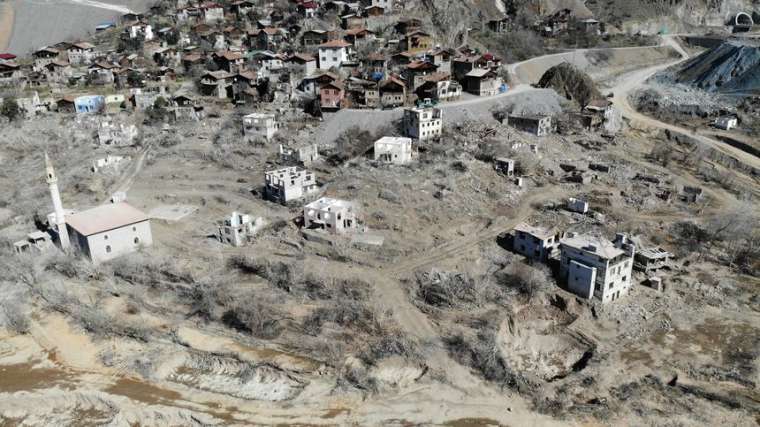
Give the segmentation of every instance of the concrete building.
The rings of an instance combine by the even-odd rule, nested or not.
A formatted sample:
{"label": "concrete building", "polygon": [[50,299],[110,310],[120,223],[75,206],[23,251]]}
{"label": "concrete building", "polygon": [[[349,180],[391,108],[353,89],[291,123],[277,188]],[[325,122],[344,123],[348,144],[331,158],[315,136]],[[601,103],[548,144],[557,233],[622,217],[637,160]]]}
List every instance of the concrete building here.
{"label": "concrete building", "polygon": [[103,112],[105,108],[105,97],[101,95],[86,95],[75,98],[74,103],[75,110],[77,114],[81,114],[98,113]]}
{"label": "concrete building", "polygon": [[551,257],[556,256],[559,247],[560,237],[559,233],[553,230],[548,230],[540,227],[536,227],[523,223],[514,228],[513,251],[536,261],[545,261]]}
{"label": "concrete building", "polygon": [[318,146],[315,142],[314,144],[300,144],[296,146],[280,144],[280,156],[285,161],[300,163],[304,165],[309,165],[321,157],[318,150]]}
{"label": "concrete building", "polygon": [[561,259],[560,266],[560,278],[566,282],[568,290],[585,299],[596,299],[606,303],[616,300],[630,291],[635,247],[624,234],[617,234],[613,242],[594,236],[571,234],[560,240]]}
{"label": "concrete building", "polygon": [[412,148],[411,144],[412,140],[410,138],[396,137],[386,137],[379,138],[374,144],[374,160],[387,163],[398,164],[402,164],[410,162],[412,159]]}
{"label": "concrete building", "polygon": [[319,65],[319,69],[326,70],[333,68],[339,68],[343,62],[348,62],[349,58],[349,53],[350,43],[343,40],[331,40],[318,46],[319,56],[318,55]]}
{"label": "concrete building", "polygon": [[243,117],[243,134],[249,139],[253,139],[260,138],[268,141],[271,140],[278,130],[279,126],[273,113],[253,113]]}
{"label": "concrete building", "polygon": [[725,116],[723,117],[716,118],[713,124],[716,128],[728,131],[738,126],[738,119],[734,116]]}
{"label": "concrete building", "polygon": [[508,177],[514,176],[515,165],[515,161],[513,159],[505,158],[496,158],[494,161],[494,169],[498,172],[502,173]]}
{"label": "concrete building", "polygon": [[306,205],[303,213],[304,227],[308,229],[320,229],[333,234],[342,234],[352,230],[358,228],[358,223],[352,202],[324,197]]}
{"label": "concrete building", "polygon": [[589,212],[589,206],[588,202],[580,199],[572,198],[568,198],[566,206],[567,210],[574,212],[585,214]]}
{"label": "concrete building", "polygon": [[68,216],[66,221],[73,246],[95,263],[104,262],[136,251],[143,247],[152,246],[152,236],[149,218],[144,213],[124,202],[103,205],[76,213]]}
{"label": "concrete building", "polygon": [[288,167],[282,169],[271,171],[265,173],[265,188],[264,192],[267,199],[277,203],[285,203],[305,197],[316,192],[318,189],[315,176],[313,172],[295,167]]}
{"label": "concrete building", "polygon": [[102,169],[106,169],[118,170],[122,162],[126,160],[128,161],[130,157],[116,156],[108,155],[104,158],[100,158],[93,162],[91,169],[93,173],[96,173]]}
{"label": "concrete building", "polygon": [[516,116],[510,115],[508,118],[508,123],[513,127],[519,130],[533,134],[539,137],[544,136],[554,131],[552,116]]}
{"label": "concrete building", "polygon": [[35,231],[28,234],[26,238],[18,241],[13,244],[15,251],[20,254],[29,253],[40,253],[46,251],[54,246],[51,235],[48,233],[40,231]]}
{"label": "concrete building", "polygon": [[670,253],[658,247],[652,248],[645,248],[636,252],[634,258],[634,269],[648,274],[668,266],[673,255]]}
{"label": "concrete building", "polygon": [[225,219],[219,227],[219,238],[222,243],[226,243],[238,247],[244,244],[254,235],[264,227],[264,219],[260,217],[253,219],[248,215],[240,214],[237,212],[233,212],[230,218]]}
{"label": "concrete building", "polygon": [[422,141],[440,137],[442,133],[442,110],[439,108],[408,108],[404,110],[403,123],[404,132],[408,137],[417,139]]}
{"label": "concrete building", "polygon": [[138,136],[139,132],[136,126],[132,124],[116,123],[105,120],[99,123],[97,133],[98,143],[102,146],[130,146],[134,144]]}

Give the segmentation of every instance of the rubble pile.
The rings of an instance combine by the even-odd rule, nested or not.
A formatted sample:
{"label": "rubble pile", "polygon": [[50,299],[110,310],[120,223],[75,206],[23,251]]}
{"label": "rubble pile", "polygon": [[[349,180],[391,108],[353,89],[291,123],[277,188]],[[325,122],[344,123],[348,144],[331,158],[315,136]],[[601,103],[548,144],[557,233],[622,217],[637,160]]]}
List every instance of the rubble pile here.
{"label": "rubble pile", "polygon": [[760,42],[749,40],[730,39],[719,46],[706,52],[687,62],[674,76],[676,82],[690,85],[709,92],[736,93],[754,92],[760,90]]}

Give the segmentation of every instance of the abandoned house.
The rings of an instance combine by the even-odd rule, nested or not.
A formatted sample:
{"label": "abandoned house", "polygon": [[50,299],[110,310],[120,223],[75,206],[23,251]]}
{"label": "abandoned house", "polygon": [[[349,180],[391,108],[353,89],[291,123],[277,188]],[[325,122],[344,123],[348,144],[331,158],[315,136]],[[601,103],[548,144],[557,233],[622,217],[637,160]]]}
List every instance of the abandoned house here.
{"label": "abandoned house", "polygon": [[618,233],[613,243],[597,236],[583,235],[576,235],[571,233],[560,240],[560,251],[561,255],[560,270],[560,278],[565,281],[568,290],[585,299],[597,299],[604,303],[614,301],[627,294],[631,286],[631,280],[635,247],[624,234]]}
{"label": "abandoned house", "polygon": [[233,212],[230,218],[226,218],[219,227],[219,239],[222,243],[226,243],[238,247],[244,244],[263,227],[264,223],[263,218],[259,217],[252,219],[250,215],[240,214],[237,212]]}
{"label": "abandoned house", "polygon": [[278,130],[279,126],[273,113],[253,113],[243,117],[243,134],[248,140],[263,139],[267,141],[271,140]]}
{"label": "abandoned house", "polygon": [[109,121],[101,121],[98,126],[97,135],[98,143],[102,146],[130,146],[134,144],[138,136],[139,132],[136,126],[131,124],[117,123]]}
{"label": "abandoned house", "polygon": [[476,68],[469,72],[464,77],[464,90],[469,93],[479,96],[492,96],[498,94],[502,87],[502,79],[493,71],[487,68]]}
{"label": "abandoned house", "polygon": [[320,158],[318,148],[318,144],[313,143],[311,144],[285,145],[280,144],[279,149],[280,156],[284,161],[289,162],[299,163],[304,165],[308,165]]}
{"label": "abandoned house", "polygon": [[560,235],[555,231],[529,225],[525,223],[523,223],[514,228],[513,251],[536,261],[545,261],[552,257],[556,256],[560,240]]}
{"label": "abandoned house", "polygon": [[678,196],[681,201],[685,203],[696,203],[702,200],[703,196],[703,192],[702,188],[698,187],[687,186],[683,186],[679,192]]}
{"label": "abandoned house", "polygon": [[404,132],[408,137],[417,139],[421,141],[440,137],[442,133],[442,110],[439,108],[408,108],[404,110],[403,123]]}
{"label": "abandoned house", "polygon": [[584,214],[588,213],[589,209],[589,205],[587,201],[575,198],[568,198],[566,205],[566,209],[573,212]]}
{"label": "abandoned house", "polygon": [[498,172],[510,177],[514,176],[515,165],[515,161],[513,159],[505,158],[496,158],[494,161],[494,169]]}
{"label": "abandoned house", "polygon": [[43,252],[53,247],[52,237],[49,233],[41,231],[35,231],[28,234],[26,238],[18,241],[13,244],[15,251],[20,254],[23,253],[29,253],[33,250],[37,253]]}
{"label": "abandoned house", "polygon": [[734,128],[738,126],[738,121],[737,117],[733,116],[722,116],[724,117],[719,117],[714,120],[713,126],[717,128],[722,130],[729,131]]}
{"label": "abandoned house", "polygon": [[636,252],[634,258],[634,269],[648,274],[652,272],[668,266],[673,256],[674,255],[658,247],[654,247],[652,248],[643,248]]}
{"label": "abandoned house", "polygon": [[508,122],[513,128],[541,137],[553,132],[553,121],[551,116],[525,116],[509,115]]}
{"label": "abandoned house", "polygon": [[282,204],[305,197],[310,194],[312,194],[318,190],[314,173],[310,171],[298,168],[294,166],[271,171],[265,173],[265,197],[274,202]]}
{"label": "abandoned house", "polygon": [[358,224],[355,211],[352,202],[324,197],[306,205],[303,213],[304,227],[308,229],[321,229],[333,234],[341,234],[357,228]]}
{"label": "abandoned house", "polygon": [[374,160],[387,163],[396,164],[402,164],[410,162],[412,159],[412,152],[411,139],[402,137],[390,137],[386,136],[379,139],[374,143]]}

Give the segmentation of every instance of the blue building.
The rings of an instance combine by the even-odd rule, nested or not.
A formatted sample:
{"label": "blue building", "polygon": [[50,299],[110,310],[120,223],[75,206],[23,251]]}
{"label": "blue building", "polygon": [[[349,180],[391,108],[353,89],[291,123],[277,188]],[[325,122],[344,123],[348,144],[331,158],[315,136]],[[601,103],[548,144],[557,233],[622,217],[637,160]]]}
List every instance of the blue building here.
{"label": "blue building", "polygon": [[75,110],[77,114],[86,113],[97,113],[103,111],[105,107],[105,97],[101,95],[86,95],[75,98],[74,102]]}

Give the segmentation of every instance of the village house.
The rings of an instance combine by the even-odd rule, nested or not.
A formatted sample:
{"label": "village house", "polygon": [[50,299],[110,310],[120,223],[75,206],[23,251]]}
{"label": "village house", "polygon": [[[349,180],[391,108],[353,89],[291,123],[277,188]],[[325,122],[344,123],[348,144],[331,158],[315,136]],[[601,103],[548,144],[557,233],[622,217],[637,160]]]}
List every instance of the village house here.
{"label": "village house", "polygon": [[287,58],[286,62],[296,71],[297,71],[303,75],[309,75],[316,71],[317,65],[316,57],[312,55],[304,53],[296,53]]}
{"label": "village house", "polygon": [[419,30],[416,30],[406,34],[401,40],[399,46],[402,51],[406,51],[414,53],[421,53],[431,49],[434,47],[434,42],[432,36],[429,34]]}
{"label": "village house", "polygon": [[203,74],[200,80],[200,90],[202,95],[206,96],[210,96],[222,99],[227,98],[232,98],[233,96],[232,86],[234,74],[228,72],[223,70],[217,71],[210,71]]}
{"label": "village house", "polygon": [[440,137],[442,133],[442,110],[439,108],[408,108],[404,110],[403,121],[403,126],[404,132],[408,137],[423,141]]}
{"label": "village house", "polygon": [[304,47],[314,47],[322,44],[327,42],[329,36],[328,31],[322,30],[308,30],[303,33],[301,41]]}
{"label": "village house", "polygon": [[345,95],[344,84],[338,81],[332,81],[334,82],[327,83],[321,86],[319,90],[320,107],[325,110],[337,110],[341,108],[341,104]]}
{"label": "village house", "polygon": [[114,71],[120,68],[117,65],[103,61],[98,61],[90,66],[88,69],[88,79],[90,84],[99,85],[114,84]]}
{"label": "village house", "polygon": [[633,268],[646,274],[652,273],[669,266],[672,258],[674,255],[658,247],[651,248],[642,248],[635,252]]}
{"label": "village house", "polygon": [[211,2],[202,3],[198,8],[201,14],[203,21],[208,24],[211,24],[219,22],[224,21],[224,11],[223,7],[219,4]]}
{"label": "village house", "polygon": [[280,144],[279,151],[281,159],[286,162],[297,163],[307,166],[320,158],[317,143],[300,143],[302,144],[288,145]]}
{"label": "village house", "polygon": [[78,42],[76,43],[67,44],[66,53],[68,57],[68,62],[73,65],[89,65],[94,59],[96,55],[93,44],[86,42]]}
{"label": "village house", "polygon": [[242,69],[244,65],[245,60],[242,54],[238,52],[225,51],[212,54],[212,58],[220,70],[226,71],[230,73],[236,73]]}
{"label": "village house", "polygon": [[449,49],[437,48],[432,50],[425,53],[425,60],[432,63],[437,67],[437,71],[443,73],[450,74],[451,72],[452,57],[453,51]]}
{"label": "village house", "polygon": [[83,95],[75,98],[74,103],[75,112],[79,114],[100,113],[104,111],[105,105],[105,97],[101,95]]}
{"label": "village house", "polygon": [[452,101],[460,98],[462,94],[462,87],[458,82],[451,80],[448,73],[434,73],[424,77],[424,83],[417,88],[415,92],[420,100],[430,100],[440,102]]}
{"label": "village house", "polygon": [[257,74],[262,77],[269,77],[273,74],[278,73],[285,69],[282,56],[268,51],[261,51],[255,53],[252,58],[254,64],[257,70]]}
{"label": "village house", "polygon": [[48,47],[43,47],[32,54],[34,61],[33,69],[36,71],[42,71],[46,65],[54,61],[59,59],[60,54],[59,50],[54,48]]}
{"label": "village house", "polygon": [[738,127],[738,120],[736,116],[723,116],[715,119],[713,126],[717,128],[722,130],[729,131],[734,128]]}
{"label": "village house", "polygon": [[297,11],[305,18],[309,19],[315,17],[319,8],[318,4],[313,1],[304,1],[297,6]]}
{"label": "village house", "polygon": [[599,21],[592,18],[588,18],[577,21],[576,26],[576,30],[584,34],[599,35],[601,34],[601,25]]}
{"label": "village house", "polygon": [[318,191],[315,175],[313,172],[293,166],[277,170],[270,171],[265,173],[265,183],[264,194],[265,198],[276,203],[284,204],[294,200],[301,199]]}
{"label": "village house", "polygon": [[430,75],[436,72],[437,67],[430,62],[415,60],[407,64],[404,74],[409,90],[414,91],[425,82],[425,78]]}
{"label": "village house", "polygon": [[464,86],[464,90],[478,96],[492,96],[497,94],[500,92],[502,85],[502,79],[493,71],[486,68],[479,68],[471,71],[465,75]]}
{"label": "village house", "polygon": [[231,216],[223,220],[219,227],[218,236],[220,242],[229,244],[236,247],[243,246],[248,240],[264,227],[264,221],[262,217],[253,218],[249,215],[232,212]]}
{"label": "village house", "polygon": [[386,9],[383,8],[378,6],[368,6],[363,9],[364,16],[368,18],[380,17],[384,15],[386,13]]}
{"label": "village house", "polygon": [[0,86],[7,87],[13,87],[23,91],[26,81],[24,73],[20,65],[10,61],[6,62],[0,63]]}
{"label": "village house", "polygon": [[230,11],[236,16],[237,20],[241,20],[247,17],[250,12],[254,10],[256,4],[251,0],[237,0],[230,3]]}
{"label": "village house", "polygon": [[553,230],[548,230],[541,227],[536,227],[525,223],[521,223],[514,229],[513,248],[515,252],[525,256],[533,261],[544,262],[550,258],[557,257],[560,242],[560,234]]}
{"label": "village house", "polygon": [[508,124],[519,130],[530,133],[539,137],[545,136],[554,131],[554,124],[551,116],[528,116],[508,115]]}
{"label": "village house", "polygon": [[416,30],[419,30],[422,26],[422,21],[418,18],[411,18],[403,17],[395,24],[394,28],[395,32],[402,35],[410,33]]}
{"label": "village house", "polygon": [[271,140],[279,129],[279,126],[273,113],[253,113],[243,117],[242,121],[243,123],[242,127],[243,134],[248,140],[263,139],[267,141]]}
{"label": "village house", "polygon": [[361,62],[367,74],[369,74],[371,79],[375,81],[381,81],[387,71],[388,63],[388,57],[380,52],[371,52],[363,58]]}
{"label": "village house", "polygon": [[322,85],[336,81],[339,77],[333,73],[317,70],[313,73],[303,78],[299,84],[298,89],[310,95],[319,96],[319,90]]}
{"label": "village house", "polygon": [[345,29],[345,30],[353,28],[358,28],[365,27],[366,23],[364,17],[360,16],[355,13],[350,13],[340,17],[341,23],[341,28]]}
{"label": "village house", "polygon": [[325,197],[305,205],[303,213],[304,228],[322,230],[332,234],[342,234],[358,228],[358,222],[353,204],[347,201]]}
{"label": "village house", "polygon": [[259,30],[255,33],[256,43],[252,45],[261,50],[268,50],[274,52],[278,51],[280,46],[284,41],[285,38],[283,30],[278,28],[264,28]]}
{"label": "village house", "polygon": [[390,78],[380,84],[380,103],[383,108],[391,108],[401,106],[405,104],[406,96],[406,87],[403,81],[394,78]]}
{"label": "village house", "polygon": [[502,15],[498,15],[500,16],[495,16],[488,20],[486,23],[487,28],[491,31],[495,33],[502,33],[507,32],[510,28],[511,23],[509,17]]}
{"label": "village house", "polygon": [[512,159],[502,157],[494,159],[494,169],[498,172],[503,174],[508,177],[514,176],[515,168],[515,161]]}
{"label": "village house", "polygon": [[624,234],[617,234],[613,242],[599,237],[587,235],[576,235],[571,233],[560,240],[561,259],[560,264],[560,278],[565,281],[568,290],[585,299],[596,299],[606,303],[616,300],[628,293],[632,283],[632,272],[635,247]]}
{"label": "village house", "polygon": [[412,142],[411,138],[393,137],[385,136],[374,142],[374,160],[380,162],[395,164],[404,164],[410,162],[412,159]]}
{"label": "village house", "polygon": [[356,48],[362,47],[367,45],[375,40],[375,33],[365,28],[354,28],[347,30],[344,34],[344,40],[352,45]]}
{"label": "village house", "polygon": [[343,40],[332,40],[318,46],[319,56],[318,54],[319,68],[325,70],[333,68],[340,68],[341,64],[349,60],[349,49],[351,45],[347,42]]}

